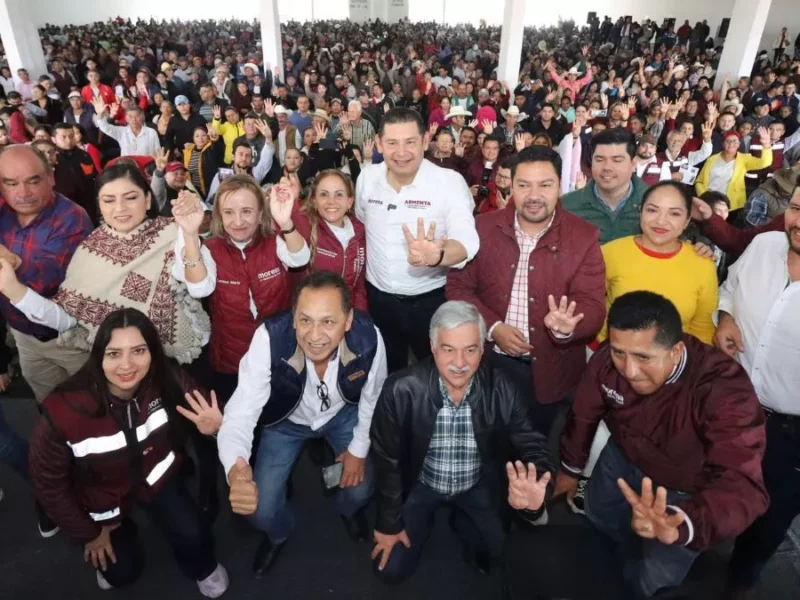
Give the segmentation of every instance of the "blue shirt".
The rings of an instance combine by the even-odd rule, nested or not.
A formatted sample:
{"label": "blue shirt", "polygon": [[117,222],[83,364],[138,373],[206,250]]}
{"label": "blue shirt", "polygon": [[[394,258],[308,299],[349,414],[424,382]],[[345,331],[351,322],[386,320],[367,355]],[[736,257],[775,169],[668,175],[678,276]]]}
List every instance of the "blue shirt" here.
{"label": "blue shirt", "polygon": [[617,214],[620,213],[628,200],[632,195],[634,188],[633,184],[629,182],[629,188],[624,198],[619,202],[615,208],[613,208],[598,194],[596,182],[593,181],[592,190],[594,196],[607,210],[613,214]]}
{"label": "blue shirt", "polygon": [[299,112],[293,112],[288,118],[288,122],[294,126],[295,126],[298,131],[302,137],[304,130],[312,126],[312,114],[308,113],[304,118]]}

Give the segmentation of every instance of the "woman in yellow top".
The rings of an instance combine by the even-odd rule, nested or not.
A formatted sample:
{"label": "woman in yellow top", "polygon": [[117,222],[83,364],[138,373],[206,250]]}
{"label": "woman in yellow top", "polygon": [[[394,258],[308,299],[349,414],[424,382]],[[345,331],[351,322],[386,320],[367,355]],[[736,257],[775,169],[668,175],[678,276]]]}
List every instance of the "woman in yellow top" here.
{"label": "woman in yellow top", "polygon": [[739,152],[741,137],[738,133],[732,130],[726,132],[723,136],[723,148],[722,152],[709,157],[698,176],[695,184],[697,196],[701,196],[707,191],[712,190],[727,195],[731,204],[731,211],[742,209],[745,205],[747,196],[745,184],[745,172],[759,170],[771,166],[773,160],[771,146],[771,137],[767,128],[759,127],[758,133],[763,149],[759,158],[747,153]]}
{"label": "woman in yellow top", "polygon": [[[684,332],[691,334],[710,345],[715,329],[711,315],[718,307],[718,284],[714,261],[697,255],[691,244],[680,240],[680,236],[689,224],[692,204],[692,194],[688,187],[674,181],[663,181],[649,188],[643,196],[640,219],[641,235],[621,238],[601,246],[606,266],[606,300],[609,307],[617,297],[632,291],[650,291],[664,296],[676,306],[681,316]],[[605,327],[597,338],[603,341],[607,334]]]}
{"label": "woman in yellow top", "polygon": [[236,139],[245,134],[242,122],[237,111],[233,106],[229,106],[225,109],[224,114],[226,121],[221,123],[221,113],[220,108],[217,104],[213,110],[214,118],[212,122],[212,126],[222,137],[225,143],[225,148],[224,163],[229,166],[233,160],[233,145]]}

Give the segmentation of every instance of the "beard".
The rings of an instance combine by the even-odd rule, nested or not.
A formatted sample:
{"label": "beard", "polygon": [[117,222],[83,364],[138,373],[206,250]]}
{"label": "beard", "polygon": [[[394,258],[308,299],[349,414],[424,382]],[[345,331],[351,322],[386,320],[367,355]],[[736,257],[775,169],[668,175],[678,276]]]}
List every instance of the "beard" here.
{"label": "beard", "polygon": [[796,254],[800,256],[800,243],[796,242],[793,236],[800,231],[800,227],[792,227],[786,231],[787,238],[790,250]]}

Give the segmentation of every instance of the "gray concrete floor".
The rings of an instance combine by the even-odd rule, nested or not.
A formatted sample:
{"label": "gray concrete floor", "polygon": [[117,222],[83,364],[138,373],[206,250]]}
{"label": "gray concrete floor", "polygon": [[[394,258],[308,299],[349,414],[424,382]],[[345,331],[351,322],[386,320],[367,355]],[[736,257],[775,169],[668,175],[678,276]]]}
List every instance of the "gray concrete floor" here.
{"label": "gray concrete floor", "polygon": [[[479,600],[501,599],[501,575],[481,576],[467,569],[461,559],[458,543],[446,525],[446,514],[441,513],[417,574],[406,584],[389,588],[378,583],[370,573],[369,546],[353,544],[347,537],[331,502],[323,498],[318,470],[303,455],[295,472],[293,504],[298,514],[298,527],[272,572],[262,581],[253,580],[249,568],[259,537],[225,507],[215,526],[217,553],[220,561],[228,568],[232,583],[226,599],[334,600],[398,600],[402,599]],[[92,569],[83,562],[81,551],[62,535],[44,541],[37,533],[31,491],[7,468],[0,464],[0,485],[5,491],[5,498],[0,504],[0,599],[90,600],[103,598],[169,600],[201,598],[194,583],[181,576],[164,541],[141,514],[135,516],[148,554],[145,573],[133,588],[112,592],[98,590]],[[800,560],[797,546],[788,541],[768,566],[759,596],[761,600],[797,600],[800,596]],[[720,597],[725,553],[710,555],[692,572],[691,579],[699,581],[684,598],[711,599]],[[33,400],[21,398],[25,393],[18,384],[0,400],[8,422],[27,438],[38,415]],[[552,522],[570,522],[581,519],[557,507],[552,514]],[[575,564],[575,575],[580,577],[581,565]],[[597,598],[605,598],[599,589]],[[795,538],[800,540],[799,526]]]}

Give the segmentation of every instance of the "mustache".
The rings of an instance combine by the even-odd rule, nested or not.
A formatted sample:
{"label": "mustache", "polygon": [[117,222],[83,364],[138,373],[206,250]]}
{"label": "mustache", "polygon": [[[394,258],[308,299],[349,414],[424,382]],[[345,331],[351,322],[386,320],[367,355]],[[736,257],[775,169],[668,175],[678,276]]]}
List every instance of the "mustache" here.
{"label": "mustache", "polygon": [[457,367],[454,365],[448,365],[447,370],[450,372],[457,374],[463,374],[468,372],[469,371],[469,367],[465,366],[466,367]]}

